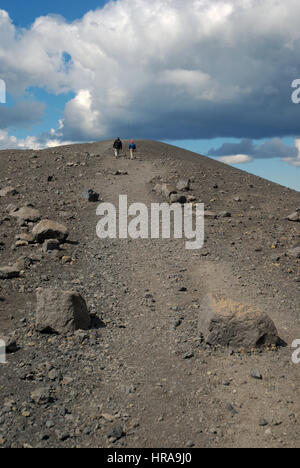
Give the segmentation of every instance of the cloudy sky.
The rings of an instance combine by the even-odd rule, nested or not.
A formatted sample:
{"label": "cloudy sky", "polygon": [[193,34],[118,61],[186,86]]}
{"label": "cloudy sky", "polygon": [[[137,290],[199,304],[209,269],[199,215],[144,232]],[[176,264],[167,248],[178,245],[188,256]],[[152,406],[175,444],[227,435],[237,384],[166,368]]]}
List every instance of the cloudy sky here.
{"label": "cloudy sky", "polygon": [[0,78],[6,82],[7,102],[0,104],[0,148],[24,147],[37,148],[71,142],[99,140],[120,136],[124,138],[145,138],[169,141],[183,147],[205,154],[259,175],[300,190],[300,105],[292,103],[292,82],[300,77],[300,0],[153,0],[77,1],[0,0]]}

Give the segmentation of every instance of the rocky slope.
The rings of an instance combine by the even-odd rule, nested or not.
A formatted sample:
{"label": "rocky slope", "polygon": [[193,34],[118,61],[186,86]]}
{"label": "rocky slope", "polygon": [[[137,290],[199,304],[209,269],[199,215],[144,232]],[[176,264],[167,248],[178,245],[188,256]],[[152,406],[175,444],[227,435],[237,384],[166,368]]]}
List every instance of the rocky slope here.
{"label": "rocky slope", "polygon": [[[127,154],[116,161],[112,155],[112,141],[37,151],[1,151],[0,159],[0,333],[10,337],[13,353],[8,354],[8,364],[0,366],[0,447],[299,447],[300,433],[299,367],[292,362],[291,342],[300,338],[299,294],[300,284],[299,256],[300,229],[299,216],[300,194],[203,157],[161,143],[140,141],[136,160],[130,161]],[[186,251],[183,240],[100,240],[96,235],[97,203],[89,202],[82,193],[90,188],[100,194],[100,200],[118,205],[119,194],[127,194],[129,202],[164,202],[163,196],[153,189],[159,184],[176,184],[182,178],[191,180],[189,196],[196,201],[203,201],[210,214],[206,219],[206,241],[203,250]],[[198,323],[208,294],[216,294],[266,313],[275,323],[280,337],[289,346],[252,348],[211,347],[204,343]],[[79,292],[84,297],[92,318],[92,329],[58,334],[39,333],[36,328],[36,292],[37,288]],[[64,227],[39,225],[44,219],[55,221]]]}

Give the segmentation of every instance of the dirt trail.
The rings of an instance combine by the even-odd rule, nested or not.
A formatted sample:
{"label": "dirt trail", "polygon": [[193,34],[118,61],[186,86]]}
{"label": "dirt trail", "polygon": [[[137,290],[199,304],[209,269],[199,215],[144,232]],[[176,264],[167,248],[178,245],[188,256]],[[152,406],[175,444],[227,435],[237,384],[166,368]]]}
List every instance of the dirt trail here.
{"label": "dirt trail", "polygon": [[[122,300],[125,314],[118,317],[127,324],[125,331],[110,344],[114,360],[121,360],[123,370],[116,383],[114,375],[112,382],[105,382],[108,387],[136,387],[136,406],[135,410],[140,416],[141,431],[136,441],[137,446],[154,447],[176,447],[187,444],[193,439],[193,443],[203,447],[208,445],[207,436],[203,436],[201,428],[197,429],[197,416],[193,402],[189,401],[196,387],[203,385],[203,375],[195,376],[191,364],[176,355],[176,346],[170,315],[171,307],[176,308],[181,302],[184,307],[190,301],[181,300],[178,290],[174,289],[170,280],[170,272],[174,274],[180,271],[181,265],[169,257],[178,249],[183,250],[182,242],[173,242],[152,240],[141,240],[137,241],[120,241],[116,247],[112,261],[118,261],[119,269],[116,281],[120,284],[125,282],[128,292]],[[129,172],[129,177],[117,179],[115,184],[110,185],[106,192],[102,192],[104,199],[117,203],[118,194],[127,194],[129,203],[138,202],[144,203],[149,207],[154,200],[149,190],[149,183],[152,178],[162,175],[161,171],[154,171],[152,163],[121,160],[116,161],[109,158],[108,165],[114,169]],[[97,188],[97,179],[94,184]]]}

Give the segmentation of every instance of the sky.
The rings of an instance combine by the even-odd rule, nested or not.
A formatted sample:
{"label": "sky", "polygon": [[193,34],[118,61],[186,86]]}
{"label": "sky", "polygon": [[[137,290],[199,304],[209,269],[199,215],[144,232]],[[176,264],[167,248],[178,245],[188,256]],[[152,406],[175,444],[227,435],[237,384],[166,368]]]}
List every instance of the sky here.
{"label": "sky", "polygon": [[[37,1],[1,0],[0,9],[0,148],[43,148],[76,142],[95,141],[117,137],[161,140],[197,152],[300,191],[300,80],[300,38],[298,23],[300,4],[298,0],[190,0],[135,0]],[[7,101],[2,103],[4,90]]]}

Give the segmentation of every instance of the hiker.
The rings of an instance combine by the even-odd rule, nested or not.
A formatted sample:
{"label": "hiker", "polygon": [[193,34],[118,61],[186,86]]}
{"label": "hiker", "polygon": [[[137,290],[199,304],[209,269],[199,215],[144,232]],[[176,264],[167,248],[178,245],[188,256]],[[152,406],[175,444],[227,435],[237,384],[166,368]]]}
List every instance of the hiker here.
{"label": "hiker", "polygon": [[113,146],[114,150],[116,159],[117,158],[119,157],[120,151],[121,151],[123,147],[122,142],[120,139],[120,137],[118,137],[117,140],[116,139]]}
{"label": "hiker", "polygon": [[133,160],[134,158],[134,153],[136,150],[136,146],[133,140],[131,140],[131,142],[129,146],[130,154],[130,159]]}

